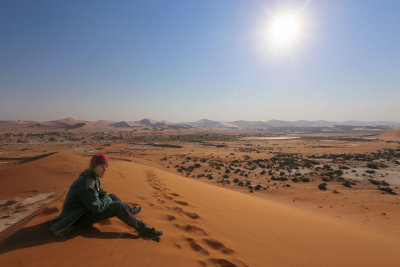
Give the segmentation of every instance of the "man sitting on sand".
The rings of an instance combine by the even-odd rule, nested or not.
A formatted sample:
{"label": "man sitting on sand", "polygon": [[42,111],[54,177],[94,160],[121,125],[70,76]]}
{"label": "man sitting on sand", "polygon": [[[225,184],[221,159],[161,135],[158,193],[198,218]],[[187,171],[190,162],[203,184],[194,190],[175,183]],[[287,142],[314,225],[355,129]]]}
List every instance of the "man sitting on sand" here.
{"label": "man sitting on sand", "polygon": [[101,188],[99,178],[103,177],[107,169],[108,165],[107,157],[103,154],[95,154],[90,161],[90,167],[84,170],[77,179],[73,182],[67,195],[64,201],[61,214],[51,221],[50,231],[54,235],[59,236],[68,233],[72,228],[79,227],[89,227],[98,222],[116,216],[122,221],[136,229],[142,238],[151,239],[164,235],[162,231],[155,230],[153,227],[149,227],[142,221],[136,219],[133,215],[141,211],[142,207],[131,207],[127,204],[123,202],[114,194],[107,194],[105,190]]}

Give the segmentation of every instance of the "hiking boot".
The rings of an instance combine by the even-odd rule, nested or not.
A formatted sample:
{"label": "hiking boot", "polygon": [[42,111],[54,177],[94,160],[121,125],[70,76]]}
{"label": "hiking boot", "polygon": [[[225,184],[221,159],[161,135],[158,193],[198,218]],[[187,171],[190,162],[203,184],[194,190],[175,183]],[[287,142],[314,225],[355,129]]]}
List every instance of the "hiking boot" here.
{"label": "hiking boot", "polygon": [[138,213],[142,210],[142,207],[132,207],[131,210],[131,214],[134,215]]}
{"label": "hiking boot", "polygon": [[154,227],[150,227],[146,225],[147,224],[142,221],[137,222],[137,226],[135,228],[139,233],[142,238],[147,239],[153,239],[163,235],[163,232],[161,231],[155,230]]}

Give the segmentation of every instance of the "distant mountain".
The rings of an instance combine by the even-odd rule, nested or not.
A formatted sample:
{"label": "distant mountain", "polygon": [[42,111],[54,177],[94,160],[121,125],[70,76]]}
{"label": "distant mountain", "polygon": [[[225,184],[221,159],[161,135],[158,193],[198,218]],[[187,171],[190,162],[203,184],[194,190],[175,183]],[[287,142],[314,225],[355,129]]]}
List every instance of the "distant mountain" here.
{"label": "distant mountain", "polygon": [[190,122],[184,123],[190,125],[193,127],[215,128],[230,128],[235,129],[239,128],[238,126],[234,124],[229,122],[219,121],[215,121],[206,119],[202,119],[195,122]]}
{"label": "distant mountain", "polygon": [[265,129],[271,126],[266,123],[267,122],[257,121],[247,121],[242,120],[238,121],[234,121],[231,123],[242,129]]}
{"label": "distant mountain", "polygon": [[143,119],[137,122],[144,125],[151,126],[158,123],[157,121],[147,118]]}
{"label": "distant mountain", "polygon": [[74,119],[70,117],[66,118],[64,118],[56,120],[47,121],[35,123],[29,126],[32,127],[44,127],[63,128],[67,128],[73,125],[86,122],[87,121],[82,121]]}
{"label": "distant mountain", "polygon": [[389,126],[400,125],[400,122],[388,121],[372,121],[366,122],[360,121],[356,121],[348,120],[350,121],[345,121],[341,123],[337,124],[338,125],[350,125],[367,126]]}
{"label": "distant mountain", "polygon": [[349,121],[339,122],[322,120],[314,121],[304,120],[292,121],[274,120],[276,119],[265,121],[248,121],[242,120],[229,122],[225,121],[219,121],[204,119],[193,122],[184,122],[183,124],[189,125],[193,127],[214,128],[239,129],[250,129],[254,130],[261,129],[275,129],[279,128],[283,129],[292,128],[305,128],[314,127],[318,128],[344,126],[361,126],[366,127],[385,126],[400,125],[400,122],[384,121],[371,122],[353,121]]}
{"label": "distant mountain", "polygon": [[65,130],[68,131],[82,131],[92,129],[95,127],[94,123],[88,122],[80,122],[66,127]]}
{"label": "distant mountain", "polygon": [[119,128],[127,128],[132,127],[128,122],[124,121],[119,121],[121,122],[111,123],[110,124],[111,126]]}
{"label": "distant mountain", "polygon": [[204,119],[192,122],[169,122],[165,120],[159,121],[147,118],[137,121],[115,121],[107,120],[87,121],[79,120],[70,117],[60,119],[40,122],[36,121],[10,120],[6,120],[0,121],[0,129],[2,132],[23,130],[24,132],[35,131],[33,132],[54,131],[98,131],[126,130],[149,129],[163,130],[168,129],[192,129],[200,128],[215,129],[238,130],[284,130],[288,129],[299,130],[306,130],[310,128],[321,130],[326,132],[340,130],[362,130],[374,128],[382,128],[393,127],[400,124],[400,122],[388,121],[362,121],[350,120],[339,122],[322,120],[312,121],[307,120],[287,121],[274,119],[266,121],[251,121],[241,120],[229,122],[230,121],[223,121]]}

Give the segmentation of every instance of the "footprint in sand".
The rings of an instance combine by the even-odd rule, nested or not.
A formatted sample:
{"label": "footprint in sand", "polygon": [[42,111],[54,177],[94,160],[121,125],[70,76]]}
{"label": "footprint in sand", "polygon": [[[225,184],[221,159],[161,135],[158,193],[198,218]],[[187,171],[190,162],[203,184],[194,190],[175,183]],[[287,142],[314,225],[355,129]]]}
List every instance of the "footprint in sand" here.
{"label": "footprint in sand", "polygon": [[151,186],[155,189],[161,191],[161,189],[156,186]]}
{"label": "footprint in sand", "polygon": [[208,261],[212,263],[214,265],[224,267],[236,267],[237,265],[225,259],[219,258],[210,258]]}
{"label": "footprint in sand", "polygon": [[169,196],[165,194],[163,194],[163,196],[164,198],[169,200],[173,200],[173,197]]}
{"label": "footprint in sand", "polygon": [[208,246],[215,250],[217,250],[225,254],[229,255],[234,254],[234,250],[227,247],[224,244],[217,240],[210,238],[203,238],[202,241]]}
{"label": "footprint in sand", "polygon": [[188,203],[183,201],[175,200],[175,203],[185,206],[190,205]]}
{"label": "footprint in sand", "polygon": [[181,196],[179,194],[175,193],[170,193],[171,195],[176,196]]}
{"label": "footprint in sand", "polygon": [[161,199],[157,199],[157,203],[158,202],[161,204],[165,203],[165,201]]}
{"label": "footprint in sand", "polygon": [[170,209],[176,212],[181,215],[184,211],[183,210],[182,208],[178,207],[167,207],[167,209]]}
{"label": "footprint in sand", "polygon": [[180,215],[184,214],[185,215],[192,219],[196,219],[195,220],[200,218],[200,217],[197,213],[191,212],[187,212],[182,209],[183,208],[177,207],[167,207],[167,209],[170,209],[176,212]]}
{"label": "footprint in sand", "polygon": [[198,244],[196,242],[193,238],[187,237],[186,239],[193,250],[201,254],[205,255],[209,255],[210,253],[205,249]]}
{"label": "footprint in sand", "polygon": [[155,190],[160,191],[165,191],[170,190],[167,188],[161,183],[160,182],[156,175],[155,175],[152,173],[148,173],[147,176],[147,181]]}
{"label": "footprint in sand", "polygon": [[183,225],[177,224],[175,224],[176,227],[181,230],[187,233],[193,234],[200,235],[208,236],[208,234],[201,228],[197,226],[188,224]]}
{"label": "footprint in sand", "polygon": [[214,265],[224,267],[235,267],[239,266],[243,267],[247,267],[250,265],[248,265],[242,261],[236,258],[232,259],[235,263],[232,263],[232,262],[222,258],[209,258],[208,261]]}
{"label": "footprint in sand", "polygon": [[198,260],[197,262],[201,264],[203,266],[207,266],[207,265],[204,261]]}
{"label": "footprint in sand", "polygon": [[200,217],[197,213],[191,212],[185,212],[186,215],[192,219],[199,219]]}
{"label": "footprint in sand", "polygon": [[168,214],[167,213],[166,218],[169,222],[170,221],[175,220],[177,218],[175,216]]}

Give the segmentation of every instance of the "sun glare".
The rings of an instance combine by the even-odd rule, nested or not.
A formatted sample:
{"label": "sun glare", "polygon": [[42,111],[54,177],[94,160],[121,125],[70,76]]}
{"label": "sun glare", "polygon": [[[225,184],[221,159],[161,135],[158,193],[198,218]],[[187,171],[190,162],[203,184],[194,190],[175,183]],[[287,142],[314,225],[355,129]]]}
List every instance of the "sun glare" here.
{"label": "sun glare", "polygon": [[274,10],[268,8],[263,17],[260,17],[257,28],[255,26],[255,45],[261,55],[270,58],[279,58],[283,57],[294,58],[305,46],[310,37],[306,35],[310,29],[309,17],[304,15],[304,8],[277,8]]}
{"label": "sun glare", "polygon": [[270,28],[270,33],[272,41],[278,44],[284,45],[288,45],[295,41],[298,36],[300,28],[298,18],[294,15],[282,15],[273,19]]}

